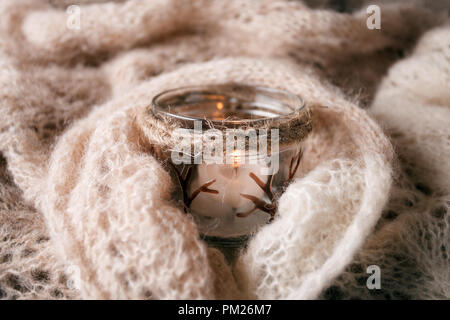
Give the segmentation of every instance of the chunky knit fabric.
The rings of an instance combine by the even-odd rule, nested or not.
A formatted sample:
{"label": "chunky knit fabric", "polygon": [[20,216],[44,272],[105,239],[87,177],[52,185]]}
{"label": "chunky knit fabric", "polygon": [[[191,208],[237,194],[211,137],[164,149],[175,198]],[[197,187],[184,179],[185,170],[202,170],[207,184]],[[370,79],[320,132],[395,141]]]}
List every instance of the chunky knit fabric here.
{"label": "chunky knit fabric", "polygon": [[[450,298],[449,251],[450,159],[450,42],[450,28],[445,16],[416,6],[400,4],[382,7],[382,30],[368,30],[365,9],[349,15],[311,8],[300,2],[266,0],[260,1],[124,1],[81,5],[81,30],[68,29],[65,8],[34,0],[1,0],[0,5],[0,153],[0,298],[203,299],[430,298]],[[220,251],[206,246],[200,239],[195,224],[170,197],[175,186],[167,172],[154,157],[141,117],[154,95],[164,90],[187,85],[222,83],[231,81],[279,88],[301,95],[314,109],[314,128],[306,143],[303,159],[296,179],[281,197],[275,221],[258,231],[230,266]],[[366,286],[368,265],[381,267],[381,290],[369,290]]]}

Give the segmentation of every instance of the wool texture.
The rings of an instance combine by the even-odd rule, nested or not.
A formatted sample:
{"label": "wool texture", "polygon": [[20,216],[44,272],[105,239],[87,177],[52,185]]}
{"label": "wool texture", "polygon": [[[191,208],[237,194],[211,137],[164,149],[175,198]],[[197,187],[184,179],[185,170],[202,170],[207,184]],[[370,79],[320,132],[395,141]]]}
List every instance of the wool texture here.
{"label": "wool texture", "polygon": [[[366,25],[367,14],[364,7],[350,14],[308,7],[310,1],[178,0],[151,0],[86,3],[81,4],[80,29],[69,29],[64,5],[42,0],[1,0],[0,11],[0,299],[336,299],[358,298],[381,299],[404,298],[450,299],[450,25],[447,13],[416,4],[382,4],[382,30],[369,30]],[[271,87],[300,95],[313,110],[313,129],[306,139],[303,157],[295,179],[281,196],[275,220],[258,231],[230,265],[219,250],[210,248],[200,239],[196,225],[172,197],[176,184],[152,152],[157,135],[148,124],[146,111],[155,94],[180,86],[218,84],[230,82]],[[370,264],[381,268],[381,289],[369,290],[366,284]]]}

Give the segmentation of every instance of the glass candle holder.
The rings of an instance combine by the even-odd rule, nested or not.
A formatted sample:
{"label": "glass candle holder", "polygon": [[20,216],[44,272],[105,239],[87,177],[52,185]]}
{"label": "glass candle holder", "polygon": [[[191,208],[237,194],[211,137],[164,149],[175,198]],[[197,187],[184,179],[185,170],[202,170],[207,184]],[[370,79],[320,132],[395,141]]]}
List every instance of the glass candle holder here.
{"label": "glass candle holder", "polygon": [[294,177],[299,167],[303,153],[302,142],[312,129],[311,113],[299,96],[279,90],[232,83],[220,85],[185,87],[163,92],[153,99],[151,114],[168,126],[176,126],[168,133],[172,139],[178,129],[178,138],[181,142],[168,148],[168,161],[179,187],[176,195],[187,213],[194,218],[202,238],[214,247],[241,247],[248,237],[262,226],[276,218],[277,200],[285,188]]}

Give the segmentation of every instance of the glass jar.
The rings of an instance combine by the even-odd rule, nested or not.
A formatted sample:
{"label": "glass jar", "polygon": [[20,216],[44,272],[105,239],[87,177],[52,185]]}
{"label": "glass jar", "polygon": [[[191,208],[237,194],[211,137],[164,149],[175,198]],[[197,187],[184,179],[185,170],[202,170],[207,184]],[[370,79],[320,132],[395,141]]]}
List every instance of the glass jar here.
{"label": "glass jar", "polygon": [[192,216],[197,224],[201,237],[214,247],[241,247],[250,235],[275,218],[277,207],[277,200],[287,185],[295,176],[302,158],[302,142],[311,130],[311,114],[301,98],[296,95],[280,90],[232,83],[219,85],[185,87],[166,91],[154,97],[152,104],[152,111],[155,116],[164,118],[166,122],[176,123],[179,129],[178,135],[181,140],[189,140],[170,150],[169,164],[180,187],[176,195],[184,207],[186,212]]}

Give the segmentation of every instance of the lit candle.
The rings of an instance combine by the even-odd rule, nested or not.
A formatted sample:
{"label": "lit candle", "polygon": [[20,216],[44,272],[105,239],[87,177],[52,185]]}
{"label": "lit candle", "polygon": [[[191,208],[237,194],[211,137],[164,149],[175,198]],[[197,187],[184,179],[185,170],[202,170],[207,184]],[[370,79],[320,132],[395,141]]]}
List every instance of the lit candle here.
{"label": "lit candle", "polygon": [[[299,165],[302,155],[300,143],[311,130],[310,113],[303,109],[303,101],[296,95],[274,89],[235,84],[225,84],[208,86],[178,88],[161,93],[153,99],[153,113],[159,115],[152,120],[156,122],[153,128],[163,128],[155,140],[161,143],[161,135],[168,136],[173,172],[179,184],[181,197],[185,212],[192,215],[202,236],[210,245],[228,247],[241,247],[247,236],[274,219],[277,207],[277,198],[287,184],[292,180]],[[180,148],[172,144],[175,134],[164,130],[176,124],[184,131],[180,134],[184,142],[179,144]],[[208,135],[202,135],[204,130],[214,129],[210,141]],[[226,153],[224,156],[222,143],[226,139]],[[235,137],[231,144],[227,141],[230,135]],[[219,146],[209,147],[218,142]],[[217,157],[220,161],[212,162]],[[278,142],[283,143],[279,149]],[[209,154],[213,149],[214,156]]]}
{"label": "lit candle", "polygon": [[204,193],[200,193],[193,201],[190,207],[192,211],[204,216],[217,217],[222,217],[228,215],[234,216],[231,218],[243,219],[239,217],[236,217],[236,213],[245,212],[253,208],[254,204],[242,195],[242,194],[263,198],[264,192],[251,176],[252,173],[265,183],[269,177],[260,175],[261,165],[257,164],[241,164],[241,152],[237,150],[232,152],[233,164],[201,164],[197,166],[197,175],[190,185],[191,192],[192,192],[210,181],[215,180],[215,182],[208,187],[218,191],[218,194]]}

